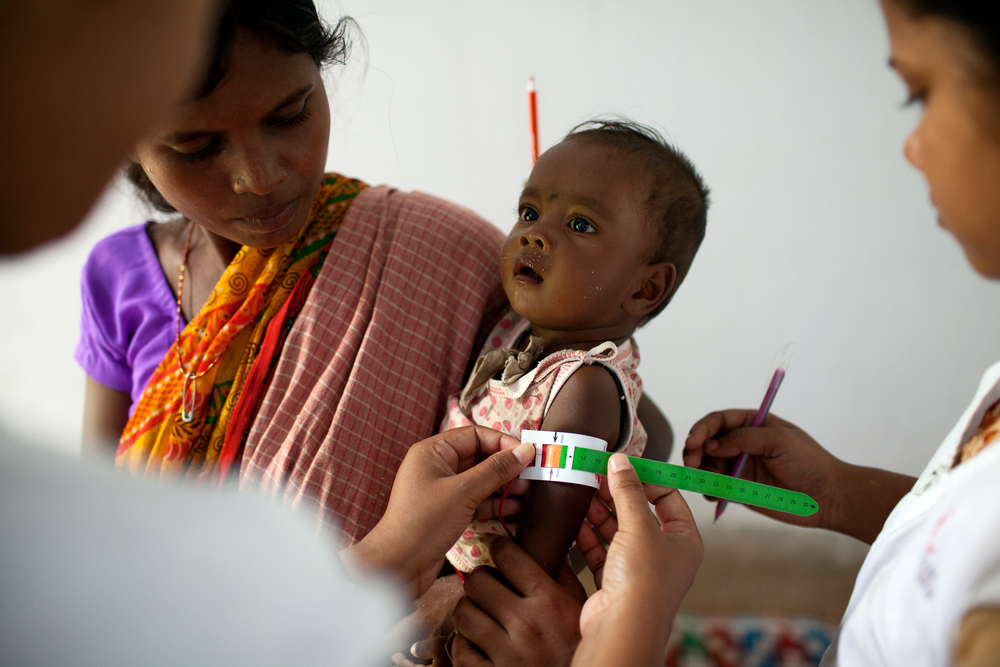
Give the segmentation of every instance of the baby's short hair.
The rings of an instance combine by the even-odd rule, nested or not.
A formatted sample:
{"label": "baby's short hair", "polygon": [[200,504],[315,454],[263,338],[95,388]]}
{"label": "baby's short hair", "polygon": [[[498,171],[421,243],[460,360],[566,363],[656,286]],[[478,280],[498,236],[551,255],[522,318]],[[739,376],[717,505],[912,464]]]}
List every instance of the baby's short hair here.
{"label": "baby's short hair", "polygon": [[[686,276],[705,234],[709,199],[709,189],[689,159],[666,141],[662,135],[654,129],[624,118],[599,118],[582,123],[573,128],[564,139],[585,139],[600,142],[641,160],[654,177],[653,187],[645,206],[659,241],[650,262],[670,261],[675,265],[677,272],[674,293]],[[660,313],[669,301],[669,297],[646,318],[651,319]]]}

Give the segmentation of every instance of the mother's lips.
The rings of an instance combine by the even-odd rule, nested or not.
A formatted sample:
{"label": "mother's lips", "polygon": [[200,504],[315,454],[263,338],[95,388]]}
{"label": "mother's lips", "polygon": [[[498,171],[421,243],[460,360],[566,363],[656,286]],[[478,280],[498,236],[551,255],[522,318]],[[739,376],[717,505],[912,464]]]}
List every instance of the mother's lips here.
{"label": "mother's lips", "polygon": [[295,204],[299,201],[299,197],[288,202],[276,206],[258,209],[245,216],[241,216],[239,219],[245,222],[266,230],[271,230],[283,227],[288,221],[295,209]]}

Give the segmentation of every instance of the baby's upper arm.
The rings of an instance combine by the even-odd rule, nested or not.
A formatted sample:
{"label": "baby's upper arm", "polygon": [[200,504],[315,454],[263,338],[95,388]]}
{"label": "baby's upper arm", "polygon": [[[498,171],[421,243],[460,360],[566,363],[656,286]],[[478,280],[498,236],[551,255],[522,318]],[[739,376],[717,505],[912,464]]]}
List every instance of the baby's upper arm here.
{"label": "baby's upper arm", "polygon": [[541,425],[542,430],[578,433],[601,438],[607,441],[609,450],[614,448],[619,438],[622,408],[618,384],[608,369],[598,365],[584,365],[569,377],[554,399]]}

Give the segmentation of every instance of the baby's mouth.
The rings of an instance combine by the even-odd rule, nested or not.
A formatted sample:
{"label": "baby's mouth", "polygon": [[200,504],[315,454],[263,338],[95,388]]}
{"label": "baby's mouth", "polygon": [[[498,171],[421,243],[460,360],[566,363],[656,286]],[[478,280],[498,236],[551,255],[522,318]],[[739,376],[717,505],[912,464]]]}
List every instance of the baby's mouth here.
{"label": "baby's mouth", "polygon": [[515,280],[529,284],[539,284],[543,282],[543,278],[533,269],[531,267],[524,264],[518,263],[515,273]]}

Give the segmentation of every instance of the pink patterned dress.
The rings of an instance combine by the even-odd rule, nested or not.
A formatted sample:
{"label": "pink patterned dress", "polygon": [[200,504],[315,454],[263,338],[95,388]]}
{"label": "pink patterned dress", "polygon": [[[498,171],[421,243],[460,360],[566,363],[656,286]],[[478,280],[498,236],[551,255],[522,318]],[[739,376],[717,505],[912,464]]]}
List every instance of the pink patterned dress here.
{"label": "pink patterned dress", "polygon": [[[632,456],[641,456],[648,438],[637,416],[636,408],[641,396],[642,384],[636,370],[639,364],[639,351],[633,338],[621,346],[607,341],[587,351],[564,350],[542,357],[534,368],[506,386],[499,380],[492,379],[481,388],[465,412],[459,406],[459,394],[451,395],[448,404],[448,412],[442,425],[442,430],[475,424],[488,426],[519,438],[522,430],[538,430],[555,397],[573,373],[584,365],[596,364],[607,368],[618,384],[622,401],[622,420],[618,443],[611,443],[609,447]],[[495,536],[505,534],[499,520],[473,521],[460,539],[447,554],[449,561],[460,571],[467,572],[480,565],[493,565],[489,552],[489,546]],[[481,354],[500,348],[515,348],[531,324],[512,311],[501,319],[489,336]]]}

